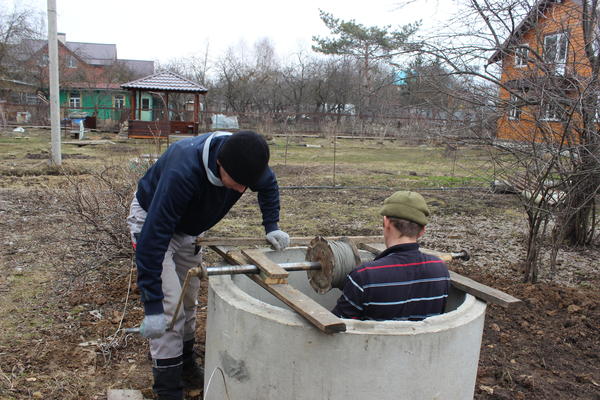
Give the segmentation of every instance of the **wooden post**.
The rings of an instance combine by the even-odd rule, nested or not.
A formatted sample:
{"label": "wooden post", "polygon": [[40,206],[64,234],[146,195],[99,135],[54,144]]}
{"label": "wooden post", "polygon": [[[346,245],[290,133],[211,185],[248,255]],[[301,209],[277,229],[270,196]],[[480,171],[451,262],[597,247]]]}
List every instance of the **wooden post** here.
{"label": "wooden post", "polygon": [[[193,120],[195,125],[195,131],[197,128],[197,126],[199,122],[199,94],[195,94],[194,97],[194,116]],[[196,131],[193,133],[197,133]]]}
{"label": "wooden post", "polygon": [[138,101],[138,105],[137,109],[138,111],[138,115],[137,119],[140,120],[141,120],[141,114],[142,104],[141,91],[137,91]]}
{"label": "wooden post", "polygon": [[131,120],[135,120],[135,114],[137,101],[136,103],[136,96],[137,94],[135,89],[131,89],[130,92],[130,108],[131,106],[130,113],[130,118]]}
{"label": "wooden post", "polygon": [[169,115],[169,96],[168,92],[165,92],[165,111],[163,120],[165,121],[169,121],[170,120]]}

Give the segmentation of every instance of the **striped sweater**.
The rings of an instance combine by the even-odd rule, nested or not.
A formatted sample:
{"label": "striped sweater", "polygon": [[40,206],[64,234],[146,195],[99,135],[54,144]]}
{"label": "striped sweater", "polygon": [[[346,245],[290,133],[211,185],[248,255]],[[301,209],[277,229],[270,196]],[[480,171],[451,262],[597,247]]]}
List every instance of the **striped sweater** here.
{"label": "striped sweater", "polygon": [[443,313],[448,294],[449,284],[449,274],[446,264],[438,258],[421,252],[417,243],[409,243],[390,247],[378,255],[373,261],[365,263],[352,271],[346,279],[343,292],[332,312],[339,317],[366,320],[412,320],[417,321],[435,315]]}

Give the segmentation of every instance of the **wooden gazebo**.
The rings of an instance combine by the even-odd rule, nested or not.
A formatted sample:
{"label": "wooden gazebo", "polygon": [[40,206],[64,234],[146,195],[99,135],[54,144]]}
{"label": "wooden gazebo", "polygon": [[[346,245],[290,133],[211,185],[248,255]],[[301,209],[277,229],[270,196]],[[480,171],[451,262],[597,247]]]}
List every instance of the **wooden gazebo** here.
{"label": "wooden gazebo", "polygon": [[[128,124],[128,136],[132,138],[167,138],[172,133],[191,134],[197,134],[199,125],[200,95],[207,94],[207,89],[198,84],[172,72],[166,71],[135,80],[121,85],[122,88],[130,91],[130,101],[131,109]],[[193,114],[193,121],[170,121],[169,116],[169,93],[194,93]],[[142,92],[151,92],[164,94],[165,109],[162,116],[159,120],[142,120]]]}

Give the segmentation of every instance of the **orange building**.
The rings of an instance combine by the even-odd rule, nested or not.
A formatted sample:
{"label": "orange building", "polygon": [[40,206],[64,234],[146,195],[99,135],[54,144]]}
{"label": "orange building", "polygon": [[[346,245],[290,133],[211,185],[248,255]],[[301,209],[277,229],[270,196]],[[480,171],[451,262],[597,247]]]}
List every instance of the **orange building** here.
{"label": "orange building", "polygon": [[[582,119],[587,114],[594,113],[596,108],[583,107],[582,104],[597,104],[598,92],[591,89],[594,82],[591,78],[592,70],[586,51],[583,26],[584,22],[582,0],[540,0],[532,8],[526,17],[514,30],[512,34],[489,60],[489,64],[501,62],[502,73],[499,94],[502,113],[498,120],[497,131],[497,138],[507,140],[549,142],[564,141],[578,143],[582,132]],[[596,98],[590,103],[581,100],[587,95],[592,95]],[[590,42],[587,50],[597,52],[598,47]]]}

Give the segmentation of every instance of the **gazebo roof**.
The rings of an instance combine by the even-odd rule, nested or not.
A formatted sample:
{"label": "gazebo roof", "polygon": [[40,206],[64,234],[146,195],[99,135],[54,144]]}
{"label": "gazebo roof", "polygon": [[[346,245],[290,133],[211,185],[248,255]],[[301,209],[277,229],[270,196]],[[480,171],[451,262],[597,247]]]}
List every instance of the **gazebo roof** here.
{"label": "gazebo roof", "polygon": [[175,92],[196,93],[205,94],[208,90],[204,87],[175,73],[168,71],[164,71],[135,80],[121,85],[122,88],[127,89],[133,89],[148,90],[166,92]]}

